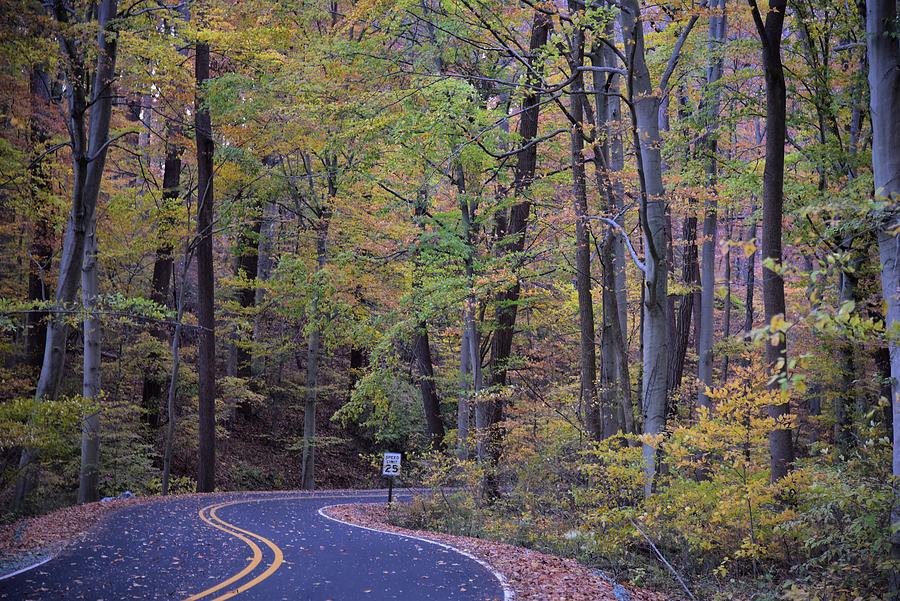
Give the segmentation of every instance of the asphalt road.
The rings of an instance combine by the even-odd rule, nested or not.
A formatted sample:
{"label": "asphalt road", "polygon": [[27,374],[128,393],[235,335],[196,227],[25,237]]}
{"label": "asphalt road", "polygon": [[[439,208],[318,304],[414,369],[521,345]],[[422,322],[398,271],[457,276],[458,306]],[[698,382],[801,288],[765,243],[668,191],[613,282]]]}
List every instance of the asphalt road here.
{"label": "asphalt road", "polygon": [[346,601],[431,600],[464,601],[502,600],[505,595],[498,579],[482,564],[456,551],[415,539],[368,530],[329,520],[318,510],[332,504],[385,501],[385,494],[359,491],[352,493],[279,494],[275,493],[210,495],[137,505],[110,515],[82,541],[72,545],[48,563],[0,582],[0,600],[62,600],[179,599],[189,601],[237,600]]}

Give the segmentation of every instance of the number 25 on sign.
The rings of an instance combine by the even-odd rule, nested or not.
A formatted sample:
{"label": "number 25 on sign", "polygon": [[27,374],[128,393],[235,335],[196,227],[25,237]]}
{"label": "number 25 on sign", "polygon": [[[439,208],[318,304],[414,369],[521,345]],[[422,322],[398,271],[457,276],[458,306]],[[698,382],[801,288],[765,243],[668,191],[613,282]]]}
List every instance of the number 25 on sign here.
{"label": "number 25 on sign", "polygon": [[394,478],[400,474],[401,462],[401,453],[393,453],[385,452],[383,458],[382,475],[388,478],[388,503],[392,503],[392,495]]}
{"label": "number 25 on sign", "polygon": [[382,475],[388,477],[394,477],[400,475],[401,461],[401,453],[384,453]]}

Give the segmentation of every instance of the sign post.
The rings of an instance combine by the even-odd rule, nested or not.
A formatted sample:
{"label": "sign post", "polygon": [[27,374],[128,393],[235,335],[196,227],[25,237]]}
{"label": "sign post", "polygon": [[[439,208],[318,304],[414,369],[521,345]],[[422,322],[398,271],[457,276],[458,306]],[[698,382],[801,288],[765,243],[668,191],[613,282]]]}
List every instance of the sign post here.
{"label": "sign post", "polygon": [[401,464],[401,454],[397,453],[385,452],[383,458],[382,475],[388,479],[388,503],[392,503],[392,497],[394,478],[400,474]]}

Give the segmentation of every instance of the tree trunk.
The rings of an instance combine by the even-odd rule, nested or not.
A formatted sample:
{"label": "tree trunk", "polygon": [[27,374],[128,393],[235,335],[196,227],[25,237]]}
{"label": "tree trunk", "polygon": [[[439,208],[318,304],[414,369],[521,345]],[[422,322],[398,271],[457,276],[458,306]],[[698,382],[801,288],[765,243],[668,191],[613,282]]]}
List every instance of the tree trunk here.
{"label": "tree trunk", "polygon": [[[305,490],[315,490],[315,472],[316,422],[318,387],[318,370],[321,351],[321,340],[322,330],[319,300],[318,282],[314,282],[314,287],[309,312],[310,324],[307,345],[306,386],[304,412],[303,449],[301,471],[301,487]],[[337,192],[336,160],[332,157],[326,161],[328,192],[328,196],[323,205],[317,208],[316,223],[316,260],[315,273],[317,277],[325,268],[328,260],[328,236],[333,210],[333,202]],[[312,167],[308,159],[305,159],[307,175],[311,177]]]}
{"label": "tree trunk", "polygon": [[744,244],[754,244],[753,252],[746,258],[745,273],[745,311],[743,329],[745,341],[749,341],[753,327],[754,319],[754,309],[755,267],[757,251],[755,247],[756,242],[757,224],[756,214],[757,207],[753,203],[748,214],[744,238]]}
{"label": "tree trunk", "polygon": [[576,219],[575,230],[575,271],[579,313],[580,402],[586,427],[593,438],[600,441],[603,437],[603,413],[599,405],[596,390],[596,370],[595,327],[592,294],[590,232],[588,216],[584,151],[584,86],[583,71],[576,71],[583,65],[584,51],[584,30],[577,27],[572,36],[572,45],[568,59],[574,78],[570,88],[570,105],[569,110],[573,123],[570,135],[570,161],[572,174],[574,210]]}
{"label": "tree trunk", "polygon": [[[273,261],[272,256],[276,224],[278,213],[278,205],[273,202],[268,202],[264,208],[257,250],[257,277],[260,282],[268,281],[271,275]],[[263,374],[266,365],[265,353],[255,350],[251,364],[251,375],[255,378]],[[253,343],[259,343],[263,337],[263,317],[258,314],[254,316],[253,329]],[[262,306],[266,292],[264,286],[256,286],[254,306]]]}
{"label": "tree trunk", "polygon": [[426,320],[421,320],[417,324],[413,339],[413,350],[418,376],[417,380],[421,392],[424,412],[428,431],[430,445],[433,450],[439,451],[444,449],[444,441],[445,431],[440,411],[440,399],[437,393]]}
{"label": "tree trunk", "polygon": [[[100,403],[101,335],[101,327],[96,305],[98,294],[96,218],[86,234],[84,250],[82,289],[83,306],[85,313],[83,325],[83,397],[95,403]],[[78,503],[86,503],[96,501],[99,497],[98,493],[100,430],[100,412],[98,407],[94,407],[84,418],[82,426],[80,477],[79,481]]]}
{"label": "tree trunk", "polygon": [[[634,411],[629,370],[627,300],[627,276],[625,262],[625,243],[620,237],[614,236],[611,241],[613,246],[614,296],[610,301],[610,320],[616,355],[616,365],[620,390],[619,399],[619,423],[626,433],[635,433],[634,420]],[[612,128],[609,138],[609,169],[612,177],[624,170],[624,155],[623,142],[619,125],[621,121],[620,76],[613,76],[610,85],[608,122]],[[624,185],[617,176],[611,183],[614,210],[620,217],[616,220],[624,227]],[[607,64],[615,64],[616,57],[611,49],[605,46]],[[608,28],[611,35],[614,28],[611,21]],[[618,317],[617,322],[612,319],[613,315]]]}
{"label": "tree trunk", "polygon": [[[625,417],[620,404],[620,382],[619,359],[615,327],[622,313],[618,310],[616,251],[622,244],[621,236],[608,234],[600,238],[594,236],[601,272],[600,365],[597,393],[601,424],[601,437],[605,439],[616,434],[623,426]],[[612,123],[613,116],[612,95],[618,93],[617,75],[595,70],[593,74],[594,104],[594,129],[596,133],[593,144],[594,166],[598,192],[601,202],[601,212],[609,218],[616,219],[620,201],[616,187],[610,178],[612,168],[612,138],[616,135]],[[603,69],[614,65],[616,57],[607,46],[596,40],[589,56],[593,66]],[[613,39],[613,23],[609,22],[604,33],[607,39]],[[610,96],[605,92],[608,85]]]}
{"label": "tree trunk", "polygon": [[[887,307],[886,328],[891,334],[888,340],[892,381],[892,413],[893,435],[892,472],[895,479],[900,477],[900,365],[900,350],[893,335],[900,325],[900,237],[897,233],[898,220],[896,204],[900,195],[900,123],[896,116],[900,113],[900,44],[897,33],[897,6],[895,0],[872,0],[867,3],[866,25],[868,49],[870,98],[872,127],[872,159],[876,197],[890,209],[890,213],[879,226],[878,237],[883,293]],[[893,561],[900,559],[900,489],[895,485],[891,521],[891,548]],[[891,588],[894,595],[900,594],[900,573],[894,570],[891,577]]]}
{"label": "tree trunk", "polygon": [[[158,240],[152,277],[150,299],[161,306],[169,306],[168,298],[173,268],[173,243],[171,239],[176,209],[180,198],[180,181],[182,166],[181,149],[168,140],[164,167],[162,204],[158,232]],[[144,375],[142,391],[142,400],[147,423],[154,432],[159,426],[160,405],[162,398],[163,381],[153,375]],[[165,332],[160,328],[154,328],[154,335],[162,341],[165,337]],[[155,362],[161,358],[154,356],[149,359]]]}
{"label": "tree trunk", "polygon": [[470,388],[470,373],[469,369],[471,364],[468,330],[464,322],[461,332],[459,373],[460,378],[457,414],[457,457],[462,460],[469,460],[469,441],[470,407],[469,402]]}
{"label": "tree trunk", "polygon": [[[642,391],[643,433],[652,437],[661,435],[666,424],[667,384],[670,338],[667,304],[667,248],[665,191],[662,180],[661,145],[658,120],[660,101],[657,91],[653,89],[645,59],[644,38],[639,6],[637,0],[624,0],[623,9],[619,15],[621,29],[625,43],[625,54],[633,58],[630,77],[631,85],[628,94],[632,106],[633,135],[641,184],[641,205],[639,210],[645,251],[645,276],[643,289],[642,378]],[[648,441],[643,444],[644,484],[645,494],[652,494],[657,466],[657,443]]]}
{"label": "tree trunk", "polygon": [[[74,306],[81,277],[86,232],[93,220],[105,165],[113,100],[117,36],[111,30],[117,12],[117,0],[101,0],[96,11],[97,26],[96,62],[89,103],[87,95],[87,69],[78,43],[72,39],[59,35],[60,46],[68,64],[67,76],[67,116],[73,168],[72,206],[65,232],[52,318],[47,328],[42,367],[35,394],[38,400],[57,396],[63,373],[68,327],[62,315]],[[32,449],[24,449],[19,462],[20,473],[13,496],[13,507],[20,510],[37,474],[31,464],[35,454]],[[69,14],[62,9],[51,16],[68,26]]]}
{"label": "tree trunk", "polygon": [[204,104],[202,87],[209,78],[210,70],[210,49],[206,43],[197,43],[195,50],[195,72],[197,88],[195,102],[195,123],[198,169],[197,266],[199,346],[198,353],[199,397],[199,450],[197,488],[198,492],[212,492],[215,488],[216,437],[215,372],[216,363],[215,346],[214,279],[213,250],[213,224],[214,210],[213,166],[214,144],[212,138],[211,121],[208,109]]}
{"label": "tree trunk", "polygon": [[690,203],[690,214],[684,219],[682,231],[683,254],[682,263],[682,285],[689,289],[681,297],[675,317],[675,325],[673,341],[673,357],[670,367],[669,385],[672,392],[676,391],[680,388],[683,377],[685,359],[690,341],[692,322],[695,311],[695,296],[694,292],[699,278],[697,256],[697,229],[698,221],[693,208],[697,201],[692,199]]}
{"label": "tree trunk", "polygon": [[[723,338],[726,340],[731,337],[732,295],[732,284],[731,280],[733,275],[731,246],[729,245],[726,249],[724,257],[725,269],[724,268],[725,290],[724,305],[723,328]],[[725,382],[729,379],[729,357],[728,353],[723,353],[722,362],[722,381]],[[726,235],[728,240],[732,241],[733,230],[734,212],[732,208],[727,215],[728,227]]]}
{"label": "tree trunk", "polygon": [[[255,307],[256,295],[256,288],[255,281],[258,276],[258,248],[262,223],[261,215],[254,214],[250,227],[246,229],[242,228],[238,241],[238,254],[236,264],[236,269],[241,278],[248,280],[249,285],[241,287],[238,291],[238,301],[242,310],[249,313]],[[236,349],[237,356],[236,375],[241,378],[249,379],[252,375],[251,364],[251,354],[246,345],[238,343]],[[257,206],[253,211],[258,212],[263,207]]]}
{"label": "tree trunk", "polygon": [[[517,202],[511,207],[508,216],[500,214],[496,230],[498,242],[494,247],[499,256],[519,256],[524,249],[531,205],[530,201],[523,195],[534,179],[537,159],[537,144],[538,118],[540,110],[540,94],[535,88],[527,88],[523,98],[518,130],[521,146],[516,156],[513,187]],[[516,281],[510,288],[497,294],[494,299],[495,316],[487,376],[489,386],[501,387],[507,385],[507,372],[516,320],[520,290],[520,284],[516,275]],[[503,401],[498,398],[480,401],[476,408],[476,427],[479,439],[488,448],[485,458],[493,465],[499,459],[501,436],[498,424],[503,420]],[[538,64],[537,52],[546,44],[551,24],[548,16],[536,10],[533,19],[529,47],[529,64],[533,66]],[[489,468],[484,479],[484,494],[490,497],[498,495],[497,484]],[[527,77],[528,82],[536,83],[533,77]]]}
{"label": "tree trunk", "polygon": [[189,269],[194,253],[188,244],[184,259],[184,265],[180,279],[180,284],[176,291],[176,321],[171,343],[171,350],[172,366],[168,384],[167,401],[167,427],[163,461],[163,468],[161,492],[164,496],[168,494],[175,433],[177,421],[177,409],[176,405],[178,381],[181,360],[180,353],[180,346],[183,324],[185,297]]}
{"label": "tree trunk", "polygon": [[707,185],[710,195],[706,203],[703,224],[701,291],[698,351],[699,358],[698,369],[698,406],[713,408],[705,389],[713,385],[713,349],[715,286],[715,260],[717,241],[717,202],[716,193],[718,156],[718,127],[720,107],[718,81],[722,78],[723,66],[722,47],[726,39],[727,23],[725,0],[713,0],[710,8],[720,10],[721,14],[715,13],[710,17],[708,50],[713,57],[707,69],[707,92],[709,99],[707,128],[704,137],[705,149],[709,156],[706,169]]}
{"label": "tree trunk", "polygon": [[464,264],[467,292],[463,314],[463,327],[460,357],[461,394],[457,411],[457,455],[462,459],[467,459],[469,454],[469,432],[470,410],[469,395],[477,399],[482,387],[482,372],[480,346],[480,336],[476,314],[478,301],[475,294],[476,224],[477,198],[469,198],[466,193],[465,174],[462,164],[458,162],[454,179],[457,189],[459,206],[463,231],[462,235],[466,245]]}
{"label": "tree trunk", "polygon": [[[764,24],[755,0],[750,1],[753,16],[762,45],[762,57],[766,88],[766,124],[765,165],[763,177],[763,204],[761,249],[763,261],[773,264],[774,270],[763,264],[763,297],[766,323],[772,324],[774,319],[785,317],[784,279],[780,273],[782,262],[782,231],[785,142],[786,136],[786,89],[781,54],[781,40],[787,0],[772,0]],[[791,429],[777,425],[769,435],[769,445],[772,482],[782,479],[792,468],[794,459],[793,442]],[[779,389],[788,382],[786,335],[773,333],[766,340],[766,357],[774,373],[772,386]],[[769,406],[770,418],[780,421],[790,416],[790,406],[785,395],[785,402]]]}

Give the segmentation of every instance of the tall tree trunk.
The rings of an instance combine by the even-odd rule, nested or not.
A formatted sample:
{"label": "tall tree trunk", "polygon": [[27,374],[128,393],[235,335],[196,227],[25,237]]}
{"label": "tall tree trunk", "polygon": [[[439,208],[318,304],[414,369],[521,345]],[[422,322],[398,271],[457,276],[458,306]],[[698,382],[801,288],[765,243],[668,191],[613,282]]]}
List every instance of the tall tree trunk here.
{"label": "tall tree trunk", "polygon": [[[628,310],[626,261],[624,240],[617,236],[612,239],[613,251],[614,299],[610,299],[610,320],[616,355],[616,365],[619,383],[619,423],[626,433],[636,433],[634,425],[634,410],[629,369],[628,336]],[[620,132],[621,117],[620,76],[612,76],[609,88],[608,107],[609,112],[608,121],[612,129],[609,138],[609,164],[610,176],[615,178],[611,183],[615,211],[620,225],[624,226],[624,184],[617,176],[624,168],[624,152],[622,136]],[[611,49],[605,46],[607,64],[615,64],[616,57]],[[610,38],[613,31],[613,22],[609,23]],[[618,316],[618,320],[613,322],[612,315]]]}
{"label": "tall tree trunk", "polygon": [[[780,272],[782,261],[782,233],[784,166],[786,131],[786,87],[781,55],[781,41],[787,0],[772,0],[764,23],[755,0],[749,0],[754,21],[761,41],[766,93],[766,124],[765,165],[763,177],[763,203],[761,252],[763,260],[773,264],[774,270],[763,264],[763,294],[765,317],[768,324],[772,324],[774,319],[785,316],[784,280]],[[777,425],[769,435],[769,445],[772,482],[781,479],[792,469],[794,458],[793,442],[791,429]],[[766,358],[775,373],[772,386],[780,389],[788,376],[786,338],[784,334],[773,335],[766,340]],[[769,406],[769,416],[775,420],[781,421],[790,416],[789,400],[785,394],[784,402]]]}
{"label": "tall tree trunk", "polygon": [[[731,337],[732,295],[732,284],[731,280],[733,275],[731,246],[729,245],[726,249],[724,257],[725,269],[724,267],[725,290],[724,305],[723,328],[723,338],[727,340]],[[722,362],[722,382],[729,380],[729,357],[728,353],[723,353]],[[732,241],[733,229],[734,213],[733,209],[728,212],[727,218],[728,222],[728,227],[726,235],[728,240]]]}
{"label": "tall tree trunk", "polygon": [[[256,215],[263,208],[257,205],[254,209],[254,214],[249,228],[242,228],[238,240],[238,254],[236,264],[236,269],[241,278],[248,280],[249,284],[238,289],[238,301],[242,310],[249,312],[254,308],[256,299],[256,288],[255,281],[258,275],[258,248],[262,223],[261,215]],[[236,375],[241,378],[251,378],[251,354],[245,344],[237,344]]]}
{"label": "tall tree trunk", "polygon": [[720,107],[718,83],[722,76],[723,68],[723,46],[726,40],[727,22],[725,0],[713,0],[711,8],[719,11],[710,16],[708,50],[712,57],[707,70],[707,86],[708,102],[706,131],[703,140],[708,157],[706,169],[707,185],[710,195],[706,200],[703,227],[700,322],[698,352],[699,356],[698,371],[698,406],[711,408],[711,402],[705,390],[713,385],[713,349],[715,286],[715,260],[717,241],[717,204],[718,128]]}
{"label": "tall tree trunk", "polygon": [[413,339],[413,351],[418,375],[417,380],[421,392],[424,412],[428,431],[430,445],[433,450],[443,450],[445,431],[440,411],[440,400],[437,391],[426,321],[421,319],[417,324]]}
{"label": "tall tree trunk", "polygon": [[[630,395],[621,393],[630,390],[630,383],[626,379],[622,388],[620,361],[624,361],[624,369],[627,369],[627,355],[619,356],[618,340],[625,314],[619,308],[619,278],[624,276],[623,240],[619,235],[605,235],[597,249],[601,272],[600,365],[598,395],[603,439],[612,436],[625,427],[626,413],[621,401],[626,397],[630,406]],[[621,170],[621,140],[614,125],[619,120],[618,75],[594,69],[593,74],[595,129],[596,133],[593,146],[595,174],[599,196],[602,200],[601,212],[610,218],[621,222],[618,212],[621,202],[619,181],[611,181],[611,172]],[[610,48],[598,40],[594,42],[590,57],[593,66],[604,69],[615,65],[616,57]],[[604,33],[607,39],[614,38],[614,24],[609,22]],[[621,253],[622,265],[616,263]]]}
{"label": "tall tree trunk", "polygon": [[482,372],[480,346],[480,336],[476,314],[478,301],[475,292],[475,262],[477,249],[475,249],[477,198],[469,198],[466,192],[465,174],[462,164],[458,162],[454,179],[457,189],[463,232],[462,236],[466,246],[464,264],[467,292],[463,314],[463,330],[461,338],[460,366],[461,392],[457,412],[457,455],[462,459],[467,459],[469,454],[470,395],[477,399],[482,387]]}
{"label": "tall tree trunk", "polygon": [[[667,304],[667,248],[665,191],[662,180],[661,144],[658,119],[660,103],[659,90],[654,90],[646,62],[641,13],[637,0],[624,0],[619,17],[621,29],[625,43],[625,54],[631,58],[628,95],[632,109],[633,135],[641,184],[641,205],[639,209],[645,252],[645,276],[643,289],[642,378],[643,433],[652,437],[660,436],[665,428],[667,397],[667,384],[670,338]],[[657,468],[657,442],[647,441],[643,443],[644,484],[645,494],[652,494]]]}
{"label": "tall tree trunk", "polygon": [[[182,149],[167,139],[163,178],[163,191],[158,230],[157,234],[158,238],[151,284],[150,299],[161,306],[169,306],[168,298],[173,268],[173,243],[171,239],[175,218],[175,213],[180,197],[180,181],[182,166],[181,155]],[[142,399],[147,423],[154,432],[159,426],[160,407],[164,382],[152,374],[143,376]],[[160,340],[164,340],[165,332],[160,328],[155,328],[153,333]],[[161,358],[154,356],[149,359],[155,362]]]}
{"label": "tall tree trunk", "polygon": [[[440,409],[440,399],[437,392],[427,322],[424,316],[419,314],[413,334],[412,346],[413,358],[415,362],[416,382],[420,390],[430,447],[434,450],[444,450],[444,443],[445,431]],[[424,189],[420,193],[415,206],[415,221],[424,236],[425,228],[425,219],[427,208],[427,193]],[[421,288],[420,275],[421,267],[419,258],[420,250],[416,250],[415,261],[414,290]],[[419,244],[424,243],[420,239]]]}
{"label": "tall tree trunk", "polygon": [[214,147],[209,111],[204,102],[202,89],[210,74],[210,49],[206,43],[197,43],[195,50],[195,73],[197,86],[195,104],[195,125],[198,169],[197,266],[199,344],[198,355],[199,393],[199,450],[197,488],[198,492],[211,492],[215,489],[216,435],[215,378],[216,357],[215,352],[214,273],[213,256],[213,224],[214,210],[213,165]]}
{"label": "tall tree trunk", "polygon": [[[900,239],[897,233],[898,221],[896,206],[900,195],[900,122],[897,117],[900,112],[900,42],[897,29],[897,6],[895,0],[872,0],[867,3],[866,26],[868,47],[870,100],[872,127],[872,159],[876,197],[891,211],[879,226],[878,237],[883,293],[887,307],[886,326],[889,333],[889,348],[892,383],[892,411],[893,433],[892,472],[895,479],[900,477],[900,380],[900,352],[894,336],[900,323]],[[892,558],[900,561],[900,488],[894,486],[894,501],[891,514],[891,544]],[[900,595],[900,574],[895,570],[890,578],[893,595]]]}
{"label": "tall tree trunk", "polygon": [[163,470],[161,482],[161,492],[164,496],[168,494],[175,435],[177,422],[177,409],[176,405],[179,373],[181,360],[180,348],[186,292],[189,268],[194,256],[194,251],[187,245],[179,284],[175,292],[176,319],[175,326],[171,342],[171,356],[172,366],[168,384],[167,399],[167,426],[163,462]]}
{"label": "tall tree trunk", "polygon": [[[83,325],[83,397],[95,403],[100,403],[101,335],[100,319],[96,305],[98,294],[96,221],[95,218],[86,234],[82,283],[82,295],[85,314]],[[92,502],[98,500],[98,493],[100,430],[100,409],[94,406],[89,414],[84,417],[82,427],[80,477],[79,482],[78,503]]]}
{"label": "tall tree trunk", "polygon": [[[88,103],[87,69],[81,47],[74,39],[59,35],[59,43],[68,65],[66,92],[67,96],[67,116],[73,168],[72,205],[65,233],[52,318],[48,325],[42,365],[35,396],[38,400],[57,396],[63,373],[68,327],[62,313],[74,306],[81,277],[86,232],[93,220],[106,160],[113,99],[117,36],[112,31],[117,9],[117,0],[101,0],[95,13],[98,27],[96,61],[90,99]],[[36,475],[32,461],[36,453],[31,449],[24,449],[20,458],[20,473],[13,496],[13,508],[21,509]],[[55,6],[52,17],[68,27],[70,15],[63,5]]]}
{"label": "tall tree trunk", "polygon": [[457,446],[456,453],[458,458],[464,460],[469,459],[470,449],[469,441],[470,433],[470,406],[469,402],[471,389],[470,382],[470,368],[471,364],[470,355],[471,350],[469,342],[468,329],[464,322],[461,332],[459,373],[460,380],[457,413]]}
{"label": "tall tree trunk", "polygon": [[[271,275],[273,262],[272,256],[276,224],[278,213],[278,204],[269,201],[264,207],[257,251],[257,279],[261,282],[267,282]],[[251,376],[255,378],[260,376],[265,370],[265,353],[254,349],[255,353],[251,360]],[[261,342],[263,335],[263,317],[258,314],[254,317],[253,328],[253,343]],[[257,286],[255,290],[255,298],[254,303],[257,307],[262,306],[265,297],[266,291],[264,286]]]}
{"label": "tall tree trunk", "polygon": [[[603,417],[596,390],[596,368],[595,327],[592,294],[590,232],[588,217],[584,151],[584,84],[583,71],[578,70],[583,66],[584,52],[584,30],[579,27],[572,33],[572,44],[568,61],[574,76],[570,89],[570,105],[569,110],[573,123],[570,135],[570,162],[572,173],[572,189],[576,222],[575,274],[579,313],[580,403],[588,431],[595,440],[603,439]],[[570,1],[570,9],[576,10],[573,5]]]}
{"label": "tall tree trunk", "polygon": [[[320,322],[322,318],[320,314],[318,282],[314,282],[314,288],[310,302],[309,315],[310,322],[307,343],[306,386],[304,410],[303,449],[301,471],[301,488],[312,491],[315,487],[316,418],[318,393],[318,371],[321,349],[322,326]],[[327,172],[328,198],[317,208],[316,223],[316,264],[315,269],[316,279],[325,268],[328,260],[328,238],[333,209],[334,198],[337,194],[337,181],[336,158],[332,157],[325,161]],[[312,166],[308,158],[304,158],[307,177],[312,178]]]}
{"label": "tall tree trunk", "polygon": [[754,244],[753,252],[746,258],[745,271],[745,311],[743,329],[745,341],[749,341],[753,327],[754,319],[754,292],[756,284],[755,280],[756,260],[757,251],[755,247],[756,243],[755,241],[757,232],[756,204],[753,203],[747,216],[747,222],[744,237],[744,244]]}
{"label": "tall tree trunk", "polygon": [[[523,194],[530,186],[534,178],[537,159],[537,144],[538,118],[540,110],[540,93],[534,88],[527,88],[523,98],[518,130],[521,146],[516,155],[516,164],[514,172],[514,192],[517,201],[511,208],[508,215],[501,215],[496,228],[498,240],[495,248],[498,255],[516,257],[524,251],[531,204]],[[518,276],[510,288],[497,294],[494,299],[494,328],[489,358],[488,385],[501,387],[507,385],[507,372],[516,320],[520,290]],[[478,439],[483,441],[488,453],[480,458],[494,464],[499,459],[501,439],[499,427],[503,414],[503,401],[497,398],[480,401],[476,408],[476,426],[479,431]],[[529,46],[529,65],[534,66],[539,64],[537,53],[546,44],[551,24],[549,16],[535,10],[531,31]],[[483,491],[488,497],[498,494],[497,483],[489,468],[486,472]],[[535,78],[528,76],[527,82],[536,83]]]}
{"label": "tall tree trunk", "polygon": [[693,319],[695,311],[695,289],[699,279],[697,256],[697,228],[698,222],[694,207],[697,201],[692,199],[690,203],[689,214],[684,220],[682,230],[682,283],[687,289],[680,299],[675,317],[675,325],[673,341],[673,356],[670,365],[669,385],[672,392],[677,391],[681,385],[688,346],[689,346]]}

